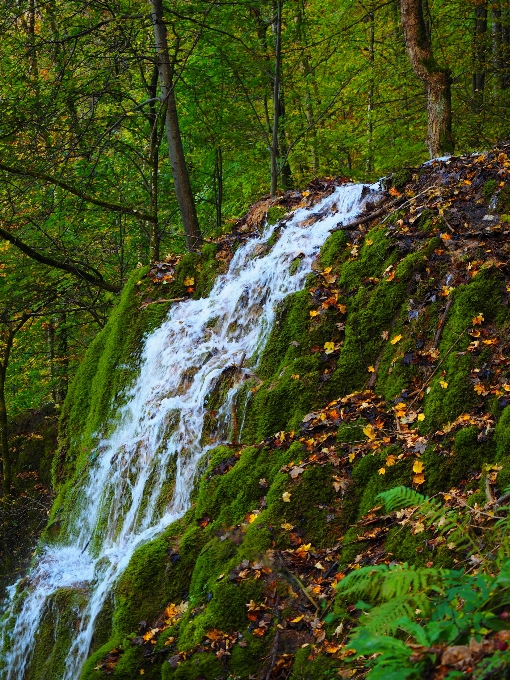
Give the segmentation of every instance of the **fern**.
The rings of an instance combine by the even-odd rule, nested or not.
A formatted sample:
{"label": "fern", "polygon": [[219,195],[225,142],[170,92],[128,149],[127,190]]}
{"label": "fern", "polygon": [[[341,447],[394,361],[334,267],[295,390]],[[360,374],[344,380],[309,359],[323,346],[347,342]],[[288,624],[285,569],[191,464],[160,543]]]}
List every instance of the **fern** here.
{"label": "fern", "polygon": [[401,486],[379,494],[378,498],[382,499],[388,512],[398,509],[412,507],[416,507],[413,517],[422,521],[427,528],[433,527],[435,533],[441,536],[448,536],[448,541],[454,543],[458,549],[466,549],[473,553],[479,551],[479,546],[468,531],[469,515],[464,516],[455,510],[447,508],[436,499],[431,499],[407,487]]}
{"label": "fern", "polygon": [[415,611],[417,608],[423,611],[428,609],[428,601],[425,593],[418,593],[411,598],[407,595],[392,599],[383,603],[369,611],[364,613],[363,617],[360,621],[360,625],[369,632],[376,635],[382,635],[393,634],[398,630],[401,620],[404,618],[412,620],[416,616]]}
{"label": "fern", "polygon": [[381,498],[385,504],[386,510],[390,512],[398,509],[417,506],[429,501],[428,497],[424,496],[416,491],[404,486],[399,486],[378,494],[377,498]]}

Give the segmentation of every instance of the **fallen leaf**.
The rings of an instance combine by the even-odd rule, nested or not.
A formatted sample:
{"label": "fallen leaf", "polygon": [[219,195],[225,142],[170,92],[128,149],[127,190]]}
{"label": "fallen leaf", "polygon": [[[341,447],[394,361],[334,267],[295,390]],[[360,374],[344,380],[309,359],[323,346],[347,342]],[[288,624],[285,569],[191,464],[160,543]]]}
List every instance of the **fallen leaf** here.
{"label": "fallen leaf", "polygon": [[324,349],[326,354],[330,354],[334,352],[335,348],[335,346],[334,342],[326,342],[324,345]]}
{"label": "fallen leaf", "polygon": [[444,389],[447,389],[448,385],[448,384],[445,380],[441,379],[439,382],[440,386]]}
{"label": "fallen leaf", "polygon": [[414,475],[413,479],[413,483],[419,485],[423,484],[425,481],[425,477],[423,474],[419,473],[419,474]]}
{"label": "fallen leaf", "polygon": [[480,313],[472,319],[472,324],[475,325],[480,325],[483,323],[484,319],[483,315]]}
{"label": "fallen leaf", "polygon": [[319,312],[316,310],[312,310],[309,312],[310,316],[311,317],[315,317],[319,315]]}
{"label": "fallen leaf", "polygon": [[394,336],[391,341],[391,344],[394,345],[398,343],[402,338],[402,335],[400,334],[395,336]]}
{"label": "fallen leaf", "polygon": [[425,420],[425,414],[421,413],[417,416],[418,421],[420,421],[420,422]]}
{"label": "fallen leaf", "polygon": [[380,475],[384,475],[386,471],[387,470],[383,467],[379,469],[378,472]]}
{"label": "fallen leaf", "polygon": [[413,472],[418,473],[422,473],[423,471],[424,466],[423,462],[419,460],[415,460],[414,464],[413,465]]}
{"label": "fallen leaf", "polygon": [[372,425],[368,424],[364,429],[363,427],[363,433],[371,440],[375,439],[376,437],[376,433]]}
{"label": "fallen leaf", "polygon": [[195,281],[194,278],[195,277],[186,277],[183,282],[185,286],[193,286]]}
{"label": "fallen leaf", "polygon": [[287,522],[281,524],[281,528],[287,531],[293,530],[294,526]]}
{"label": "fallen leaf", "polygon": [[369,366],[368,368],[368,372],[373,373],[375,372],[375,367],[373,366]]}
{"label": "fallen leaf", "polygon": [[288,492],[284,492],[282,495],[282,498],[284,502],[290,502],[291,496],[292,495]]}

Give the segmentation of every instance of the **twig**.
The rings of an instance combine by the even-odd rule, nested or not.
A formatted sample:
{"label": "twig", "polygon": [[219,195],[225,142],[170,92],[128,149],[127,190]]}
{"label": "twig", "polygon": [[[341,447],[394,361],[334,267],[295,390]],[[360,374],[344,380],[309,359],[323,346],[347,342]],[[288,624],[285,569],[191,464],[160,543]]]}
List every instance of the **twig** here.
{"label": "twig", "polygon": [[[270,680],[271,674],[276,662],[280,636],[280,628],[276,628],[276,631],[273,643],[270,665],[264,680]],[[278,609],[279,601],[279,594],[277,591],[275,601],[275,614],[278,621],[279,622],[281,618],[280,613]]]}
{"label": "twig", "polygon": [[452,296],[448,300],[447,304],[434,339],[433,348],[437,348],[439,344],[444,328],[446,319],[451,306],[453,301]]}
{"label": "twig", "polygon": [[167,303],[171,303],[184,301],[190,299],[186,297],[178,297],[180,298],[166,299],[162,299],[155,301],[147,302],[143,303],[140,307],[141,310],[144,309],[149,306],[154,304]]}
{"label": "twig", "polygon": [[489,476],[488,474],[485,480],[485,490],[486,496],[488,503],[493,504],[496,500],[494,496],[490,487],[490,481]]}
{"label": "twig", "polygon": [[429,377],[425,382],[418,392],[414,400],[411,402],[410,407],[416,402],[420,395],[430,382],[441,366],[462,337],[467,331],[469,327],[467,327],[458,337],[456,341],[452,345]]}
{"label": "twig", "polygon": [[503,494],[500,498],[496,500],[495,505],[496,506],[500,505],[506,501],[510,499],[510,492],[506,492],[508,493]]}

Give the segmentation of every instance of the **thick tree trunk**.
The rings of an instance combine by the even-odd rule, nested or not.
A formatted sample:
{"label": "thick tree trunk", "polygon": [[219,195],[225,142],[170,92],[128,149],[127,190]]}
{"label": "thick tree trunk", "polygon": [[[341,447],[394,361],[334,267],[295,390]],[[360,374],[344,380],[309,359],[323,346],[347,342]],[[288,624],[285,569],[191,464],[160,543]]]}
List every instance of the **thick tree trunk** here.
{"label": "thick tree trunk", "polygon": [[425,84],[427,95],[428,130],[427,140],[430,156],[432,158],[454,151],[454,142],[452,132],[451,99],[451,77],[448,69],[440,67],[434,59],[430,37],[424,20],[422,0],[401,0],[401,17],[406,46],[411,65],[416,75]]}
{"label": "thick tree trunk", "polygon": [[166,132],[175,190],[186,237],[186,245],[189,250],[197,250],[202,245],[203,241],[198,222],[197,214],[188,171],[185,159],[178,118],[173,79],[173,66],[170,62],[166,27],[163,17],[163,7],[162,0],[149,0],[151,8],[151,17],[154,31],[156,55],[160,78],[162,100],[166,105]]}

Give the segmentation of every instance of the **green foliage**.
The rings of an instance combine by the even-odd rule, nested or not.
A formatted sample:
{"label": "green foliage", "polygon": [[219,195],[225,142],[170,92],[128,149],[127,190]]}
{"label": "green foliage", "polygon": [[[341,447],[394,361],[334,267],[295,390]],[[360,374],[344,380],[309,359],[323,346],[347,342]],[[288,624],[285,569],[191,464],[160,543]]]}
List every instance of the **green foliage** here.
{"label": "green foliage", "polygon": [[[464,645],[473,637],[478,640],[489,632],[503,630],[508,625],[497,614],[510,604],[510,561],[507,556],[510,519],[506,517],[498,521],[496,529],[499,535],[500,547],[496,560],[489,552],[486,568],[472,574],[457,570],[413,566],[406,563],[371,566],[352,571],[339,584],[337,597],[342,599],[363,598],[355,605],[363,613],[348,645],[356,651],[356,658],[367,657],[370,680],[391,676],[406,679],[421,678],[435,657],[434,645]],[[449,540],[458,549],[467,546],[461,532],[469,533],[469,513],[459,520],[459,514],[448,509],[435,499],[430,499],[412,489],[397,487],[380,495],[388,511],[414,506],[413,517],[434,526],[439,535],[447,534]],[[489,678],[494,669],[503,667],[498,653],[497,657],[487,659],[475,669],[474,678]],[[469,539],[472,553],[483,546]],[[411,658],[417,646],[424,649],[418,658]]]}

